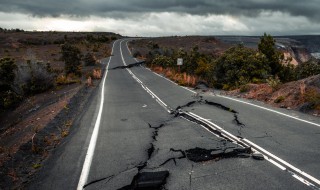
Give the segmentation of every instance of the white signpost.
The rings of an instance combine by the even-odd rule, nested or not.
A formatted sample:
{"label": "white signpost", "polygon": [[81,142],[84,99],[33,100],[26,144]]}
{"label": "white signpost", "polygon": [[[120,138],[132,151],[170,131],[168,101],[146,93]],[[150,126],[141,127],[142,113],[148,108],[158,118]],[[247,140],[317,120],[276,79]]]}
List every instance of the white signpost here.
{"label": "white signpost", "polygon": [[177,60],[178,70],[179,74],[180,72],[180,66],[183,65],[183,59],[182,58],[178,58]]}

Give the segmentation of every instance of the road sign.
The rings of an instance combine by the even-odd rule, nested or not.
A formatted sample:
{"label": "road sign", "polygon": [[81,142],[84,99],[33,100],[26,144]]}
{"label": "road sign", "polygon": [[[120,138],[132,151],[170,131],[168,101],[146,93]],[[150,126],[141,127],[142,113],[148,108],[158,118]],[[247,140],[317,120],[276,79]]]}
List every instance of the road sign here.
{"label": "road sign", "polygon": [[182,58],[178,58],[177,61],[177,65],[183,65],[183,59]]}

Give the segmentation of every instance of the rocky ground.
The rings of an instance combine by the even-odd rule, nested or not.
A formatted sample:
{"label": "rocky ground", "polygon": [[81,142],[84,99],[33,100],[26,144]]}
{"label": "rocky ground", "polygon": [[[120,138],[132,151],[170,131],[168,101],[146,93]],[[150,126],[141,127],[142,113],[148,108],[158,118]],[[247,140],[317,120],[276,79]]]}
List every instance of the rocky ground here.
{"label": "rocky ground", "polygon": [[225,94],[244,98],[259,100],[277,107],[289,109],[294,109],[300,111],[318,116],[320,113],[319,104],[320,99],[319,95],[320,89],[320,75],[316,75],[300,80],[282,84],[274,88],[267,84],[247,84],[244,90],[238,89],[233,91],[225,92]]}

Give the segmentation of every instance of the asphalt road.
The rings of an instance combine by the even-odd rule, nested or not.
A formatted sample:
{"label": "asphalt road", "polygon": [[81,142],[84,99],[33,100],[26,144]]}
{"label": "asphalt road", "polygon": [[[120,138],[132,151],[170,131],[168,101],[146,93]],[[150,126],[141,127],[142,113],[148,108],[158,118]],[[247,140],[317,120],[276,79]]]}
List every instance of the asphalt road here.
{"label": "asphalt road", "polygon": [[[127,40],[119,40],[114,43],[113,50],[113,56],[105,61],[107,71],[101,85],[98,93],[93,95],[92,99],[76,123],[76,129],[73,130],[65,143],[52,153],[52,157],[48,160],[29,188],[36,189],[131,189],[146,186],[155,189],[156,184],[160,184],[166,189],[187,189],[296,189],[320,189],[320,147],[319,143],[320,127],[318,118],[292,111],[272,108],[262,103],[239,99],[231,99],[205,88],[196,90],[182,87],[162,77],[139,65],[130,65],[139,61],[133,59],[126,44]],[[252,154],[262,156],[264,160],[253,159]]]}

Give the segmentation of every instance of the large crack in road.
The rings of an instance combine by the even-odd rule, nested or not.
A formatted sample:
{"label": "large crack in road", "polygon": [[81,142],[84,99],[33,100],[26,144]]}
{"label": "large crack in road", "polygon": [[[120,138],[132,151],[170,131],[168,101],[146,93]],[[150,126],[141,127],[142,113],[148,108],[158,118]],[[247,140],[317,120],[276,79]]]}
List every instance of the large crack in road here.
{"label": "large crack in road", "polygon": [[[120,190],[156,189],[165,189],[166,179],[169,175],[169,171],[162,168],[171,161],[176,165],[178,160],[185,159],[195,163],[211,161],[213,160],[216,161],[223,159],[232,158],[247,158],[251,157],[258,160],[263,160],[263,155],[254,154],[250,147],[244,147],[238,144],[234,144],[234,146],[226,146],[226,141],[232,144],[232,142],[218,131],[210,130],[219,136],[223,142],[220,147],[208,149],[195,146],[194,148],[186,149],[186,150],[170,148],[169,152],[181,153],[173,157],[170,157],[156,167],[148,167],[148,162],[152,157],[156,159],[156,155],[155,151],[160,149],[153,143],[158,142],[158,138],[161,128],[166,127],[167,122],[172,121],[177,118],[180,117],[186,118],[195,123],[202,125],[199,121],[193,120],[189,118],[181,112],[182,109],[197,104],[205,104],[217,107],[226,111],[230,112],[234,114],[234,119],[236,124],[241,127],[245,126],[238,118],[238,112],[232,109],[221,104],[204,100],[203,100],[201,96],[200,100],[195,101],[191,101],[182,106],[178,106],[171,114],[172,116],[164,122],[159,125],[155,127],[148,123],[149,128],[154,130],[151,137],[152,141],[149,148],[146,150],[148,158],[140,168],[138,168],[138,172],[133,178],[131,184],[120,188]],[[153,172],[148,172],[142,171],[146,169],[151,170],[157,170]]]}
{"label": "large crack in road", "polygon": [[141,65],[145,64],[145,61],[140,61],[142,62],[138,62],[131,64],[130,64],[123,66],[119,66],[112,68],[108,69],[111,70],[122,69],[126,69],[134,67],[137,67]]}
{"label": "large crack in road", "polygon": [[[159,143],[158,138],[162,128],[167,126],[167,123],[181,117],[186,119],[190,122],[203,126],[202,122],[187,115],[183,110],[188,107],[196,105],[210,105],[233,114],[233,121],[238,128],[239,136],[241,136],[241,128],[245,127],[245,124],[240,121],[238,115],[239,113],[233,109],[222,104],[206,100],[204,100],[202,96],[196,96],[197,100],[190,101],[183,105],[179,106],[174,110],[171,111],[168,119],[156,126],[153,126],[149,123],[146,124],[153,130],[151,133],[151,140],[149,148],[145,150],[147,156],[146,160],[131,168],[109,176],[89,182],[83,188],[87,188],[94,184],[102,182],[106,185],[112,179],[121,174],[129,170],[136,169],[136,173],[132,179],[130,184],[119,188],[119,190],[128,190],[151,189],[157,190],[158,189],[165,189],[167,179],[169,175],[169,171],[164,168],[171,160],[176,166],[178,161],[179,160],[186,159],[193,163],[199,163],[211,161],[218,161],[222,159],[235,158],[247,158],[251,157],[258,160],[262,160],[264,156],[254,154],[250,147],[240,144],[235,144],[230,139],[225,137],[220,131],[210,128],[206,128],[211,132],[217,135],[222,142],[219,147],[206,148],[195,145],[187,149],[179,149],[171,147],[167,152],[181,153],[174,156],[170,156],[165,160],[157,165],[152,167],[148,167],[148,162],[152,159],[157,159],[157,152],[161,149],[155,143],[155,142]],[[139,62],[129,65],[116,67],[108,70],[125,69],[139,66],[145,62]],[[191,182],[191,175],[190,180]]]}

